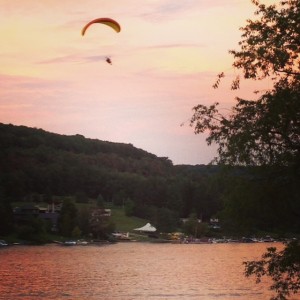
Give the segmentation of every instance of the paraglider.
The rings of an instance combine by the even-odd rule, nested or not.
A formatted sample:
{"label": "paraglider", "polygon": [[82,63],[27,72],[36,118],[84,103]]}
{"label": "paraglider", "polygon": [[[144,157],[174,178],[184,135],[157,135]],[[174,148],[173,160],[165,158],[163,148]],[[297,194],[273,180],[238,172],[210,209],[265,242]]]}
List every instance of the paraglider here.
{"label": "paraglider", "polygon": [[120,27],[119,23],[114,20],[110,18],[98,18],[89,22],[83,27],[81,32],[82,36],[83,36],[88,28],[93,24],[97,23],[104,24],[111,27],[113,29],[117,32],[117,33],[121,31],[121,27]]}
{"label": "paraglider", "polygon": [[106,57],[106,62],[112,65],[112,62],[110,57]]}
{"label": "paraglider", "polygon": [[[117,33],[121,31],[121,27],[120,27],[119,23],[114,20],[110,18],[98,18],[89,22],[83,27],[81,33],[83,37],[85,33],[88,28],[93,24],[98,23],[106,25],[110,27],[116,31]],[[106,61],[107,63],[112,65],[112,62],[110,57],[106,57]]]}

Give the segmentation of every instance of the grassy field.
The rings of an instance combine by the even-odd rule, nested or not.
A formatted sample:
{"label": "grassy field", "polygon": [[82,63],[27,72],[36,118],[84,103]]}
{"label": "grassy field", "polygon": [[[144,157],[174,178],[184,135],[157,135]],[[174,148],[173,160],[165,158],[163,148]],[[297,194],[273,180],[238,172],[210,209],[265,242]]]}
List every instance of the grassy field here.
{"label": "grassy field", "polygon": [[119,207],[113,207],[112,210],[112,220],[116,226],[116,231],[125,232],[131,232],[136,228],[144,226],[148,221],[147,220],[135,217],[128,217],[126,216],[123,208]]}

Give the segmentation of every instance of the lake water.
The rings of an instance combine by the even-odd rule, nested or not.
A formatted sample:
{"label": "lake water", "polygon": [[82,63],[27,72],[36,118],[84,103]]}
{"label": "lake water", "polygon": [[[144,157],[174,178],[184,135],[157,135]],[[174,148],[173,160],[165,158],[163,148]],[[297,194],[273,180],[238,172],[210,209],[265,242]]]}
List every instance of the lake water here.
{"label": "lake water", "polygon": [[[257,243],[251,244],[171,244],[134,243],[121,243],[103,246],[73,246],[69,247],[57,245],[35,246],[16,246],[0,249],[0,299],[11,300],[20,299],[25,300],[38,299],[62,299],[71,300],[119,299],[123,300],[136,299],[140,300],[145,299],[197,299],[210,300],[214,299],[261,300],[269,299],[271,294],[266,285],[256,285],[253,279],[244,278],[242,261],[258,259],[268,246],[274,245],[281,248],[280,244]],[[294,296],[290,299],[300,299]]]}

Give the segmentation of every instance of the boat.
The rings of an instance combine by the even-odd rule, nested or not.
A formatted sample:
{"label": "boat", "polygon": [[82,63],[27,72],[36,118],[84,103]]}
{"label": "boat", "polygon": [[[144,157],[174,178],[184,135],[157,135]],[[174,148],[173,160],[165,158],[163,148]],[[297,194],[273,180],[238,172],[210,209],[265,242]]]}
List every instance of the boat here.
{"label": "boat", "polygon": [[72,246],[77,245],[77,242],[73,240],[68,240],[64,242],[63,245],[68,246]]}
{"label": "boat", "polygon": [[85,246],[89,244],[86,240],[81,239],[77,241],[76,244],[79,245]]}
{"label": "boat", "polygon": [[5,240],[0,240],[0,247],[4,247],[9,245],[8,244]]}
{"label": "boat", "polygon": [[264,236],[266,237],[261,238],[260,242],[270,243],[271,242],[275,242],[275,241],[272,237],[268,236]]}
{"label": "boat", "polygon": [[129,242],[133,241],[129,236],[129,232],[125,233],[117,232],[113,233],[112,234],[113,239],[115,239],[115,241],[120,242]]}

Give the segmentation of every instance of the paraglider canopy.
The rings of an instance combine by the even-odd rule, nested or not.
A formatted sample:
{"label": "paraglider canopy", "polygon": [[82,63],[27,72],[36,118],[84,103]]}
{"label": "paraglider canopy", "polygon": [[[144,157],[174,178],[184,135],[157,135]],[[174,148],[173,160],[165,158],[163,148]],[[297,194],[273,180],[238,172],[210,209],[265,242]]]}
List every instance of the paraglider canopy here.
{"label": "paraglider canopy", "polygon": [[119,23],[114,20],[110,18],[98,18],[91,21],[84,26],[81,32],[82,36],[83,36],[90,25],[97,23],[104,24],[108,26],[109,26],[114,29],[117,33],[121,31],[121,27],[120,27]]}

